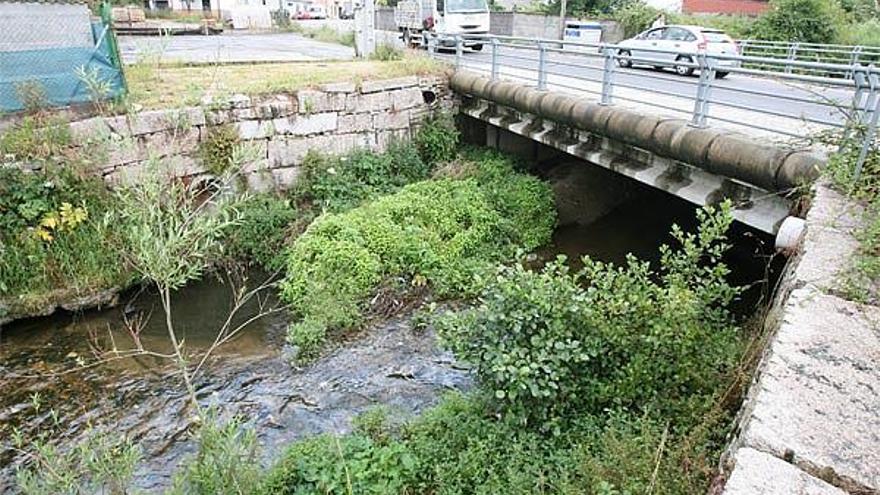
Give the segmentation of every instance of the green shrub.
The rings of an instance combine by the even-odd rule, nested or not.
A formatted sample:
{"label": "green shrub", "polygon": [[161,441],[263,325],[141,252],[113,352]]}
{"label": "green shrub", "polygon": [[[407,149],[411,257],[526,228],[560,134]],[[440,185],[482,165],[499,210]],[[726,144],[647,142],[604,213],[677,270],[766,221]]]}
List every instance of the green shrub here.
{"label": "green shrub", "polygon": [[719,373],[732,368],[736,333],[725,308],[738,292],[723,281],[729,270],[719,261],[725,248],[724,233],[732,220],[727,208],[717,211],[710,208],[699,211],[700,233],[687,235],[675,227],[672,234],[680,245],[676,251],[664,246],[661,250],[661,271],[654,274],[648,264],[630,257],[626,267],[618,267],[584,258],[584,269],[572,275],[561,260],[547,265],[542,272],[529,271],[520,265],[504,268],[480,296],[481,306],[439,319],[439,333],[460,357],[473,364],[481,383],[494,394],[502,411],[529,424],[557,430],[560,422],[581,414],[599,415],[608,408],[638,411],[653,409],[685,425],[713,393],[722,377]]}
{"label": "green shrub", "polygon": [[386,444],[378,443],[366,436],[355,434],[342,437],[330,435],[321,435],[295,444],[286,452],[284,457],[270,473],[263,486],[262,493],[275,495],[296,494],[383,494],[405,493],[404,489],[417,470],[415,460],[403,444],[396,442]]}
{"label": "green shrub", "polygon": [[194,456],[184,461],[174,478],[171,493],[183,495],[234,495],[253,492],[258,489],[262,475],[259,465],[257,437],[252,429],[244,427],[240,420],[235,419],[221,424],[214,413],[208,414],[195,434],[199,449]]}
{"label": "green shrub", "polygon": [[696,25],[720,29],[730,36],[735,39],[744,39],[748,38],[756,18],[751,16],[739,15],[711,14],[713,15],[699,14],[699,15],[675,13],[676,14],[668,14],[668,24]]}
{"label": "green shrub", "polygon": [[316,358],[326,337],[326,325],[323,321],[310,318],[301,321],[293,323],[289,326],[287,334],[287,340],[294,348],[296,359],[306,361]]}
{"label": "green shrub", "polygon": [[59,117],[27,116],[19,123],[3,131],[0,135],[0,161],[7,155],[12,157],[16,160],[47,160],[51,158],[61,159],[63,153],[71,144],[71,136],[67,121]]}
{"label": "green shrub", "polygon": [[430,165],[422,161],[414,145],[401,141],[391,141],[384,153],[377,154],[367,150],[356,150],[340,157],[329,156],[310,151],[303,163],[303,171],[294,194],[298,202],[309,204],[320,211],[339,212],[352,208],[369,199],[393,192],[406,184],[427,178],[430,172]]}
{"label": "green shrub", "polygon": [[439,179],[412,184],[395,193],[341,214],[330,214],[316,220],[291,248],[287,259],[287,276],[282,285],[282,296],[302,317],[310,321],[309,326],[321,323],[329,330],[360,324],[364,305],[373,291],[385,277],[426,280],[440,296],[463,295],[473,291],[474,277],[493,263],[512,255],[516,248],[533,249],[548,240],[555,220],[555,212],[549,188],[536,179],[515,173],[509,163],[498,160],[487,165],[486,173],[464,180]]}
{"label": "green shrub", "polygon": [[433,165],[451,160],[455,157],[460,134],[456,126],[452,115],[446,112],[436,112],[426,119],[414,138],[414,142],[423,161]]}
{"label": "green shrub", "polygon": [[271,194],[261,194],[247,199],[240,207],[241,216],[240,223],[226,234],[225,244],[228,254],[235,258],[251,260],[270,270],[276,270],[283,266],[283,259],[282,252],[291,225],[297,217],[297,212],[291,205],[289,200],[285,200]]}
{"label": "green shrub", "polygon": [[79,293],[116,285],[124,282],[127,278],[124,262],[118,250],[119,244],[115,230],[105,220],[103,213],[111,208],[111,199],[100,178],[79,172],[75,164],[55,165],[47,162],[39,172],[25,172],[13,167],[0,167],[0,297],[15,296],[15,303],[22,312],[45,304],[44,298],[56,290],[67,290]]}
{"label": "green shrub", "polygon": [[[875,18],[865,20],[861,20],[848,24],[839,30],[836,40],[836,43],[850,45],[863,46],[880,47],[880,20]],[[877,63],[877,59],[871,60],[867,61]]]}
{"label": "green shrub", "polygon": [[624,30],[624,36],[627,38],[634,36],[648,28],[660,14],[660,11],[650,6],[639,0],[627,2],[615,9],[612,13],[612,18],[622,26]]}
{"label": "green shrub", "polygon": [[208,172],[216,176],[221,176],[231,168],[236,162],[235,158],[236,148],[241,144],[241,139],[236,128],[228,124],[218,126],[214,127],[209,130],[204,140],[199,144],[197,154],[200,161],[204,169]]}
{"label": "green shrub", "polygon": [[842,25],[845,15],[839,4],[832,0],[770,0],[770,10],[755,21],[749,36],[754,39],[811,43],[833,43]]}
{"label": "green shrub", "polygon": [[368,57],[372,60],[383,61],[393,61],[402,60],[404,51],[388,43],[383,43],[378,45],[377,45],[373,53]]}

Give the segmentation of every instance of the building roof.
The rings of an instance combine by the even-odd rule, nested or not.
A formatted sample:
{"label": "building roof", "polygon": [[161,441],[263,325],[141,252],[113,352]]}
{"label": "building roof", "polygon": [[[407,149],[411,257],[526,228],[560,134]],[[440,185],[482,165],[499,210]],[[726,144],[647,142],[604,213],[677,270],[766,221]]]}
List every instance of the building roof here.
{"label": "building roof", "polygon": [[689,14],[727,14],[750,15],[759,15],[765,12],[769,9],[769,4],[767,0],[683,0],[682,11]]}
{"label": "building roof", "polygon": [[0,0],[0,3],[28,3],[51,4],[88,4],[88,0]]}

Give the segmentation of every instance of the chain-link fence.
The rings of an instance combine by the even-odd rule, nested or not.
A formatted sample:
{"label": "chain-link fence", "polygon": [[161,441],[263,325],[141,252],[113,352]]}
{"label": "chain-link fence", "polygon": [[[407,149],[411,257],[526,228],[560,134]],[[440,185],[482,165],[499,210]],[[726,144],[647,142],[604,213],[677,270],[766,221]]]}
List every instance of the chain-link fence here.
{"label": "chain-link fence", "polygon": [[77,1],[45,3],[36,1],[28,2],[0,0],[0,112],[14,112],[27,109],[87,103],[116,97],[125,92],[125,83],[115,39],[111,27],[108,8],[103,8],[101,18],[93,17],[87,5]]}

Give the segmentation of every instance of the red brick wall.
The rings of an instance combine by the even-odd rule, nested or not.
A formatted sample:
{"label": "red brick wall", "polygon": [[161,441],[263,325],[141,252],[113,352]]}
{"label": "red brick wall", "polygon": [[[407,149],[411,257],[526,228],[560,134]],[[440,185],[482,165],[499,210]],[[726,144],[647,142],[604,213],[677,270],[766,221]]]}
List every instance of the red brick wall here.
{"label": "red brick wall", "polygon": [[708,13],[734,14],[757,15],[765,12],[769,7],[768,0],[683,0],[683,12],[691,14]]}

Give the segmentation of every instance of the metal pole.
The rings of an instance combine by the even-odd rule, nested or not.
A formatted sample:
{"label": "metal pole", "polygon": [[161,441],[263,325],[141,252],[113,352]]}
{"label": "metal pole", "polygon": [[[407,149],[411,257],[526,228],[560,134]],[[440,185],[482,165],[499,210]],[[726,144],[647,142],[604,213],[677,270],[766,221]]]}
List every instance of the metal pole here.
{"label": "metal pole", "polygon": [[490,41],[491,41],[492,50],[491,55],[491,80],[497,80],[499,72],[498,59],[498,42],[497,38],[492,37]]}
{"label": "metal pole", "polygon": [[[875,140],[878,122],[878,117],[880,117],[880,98],[874,96],[874,104],[871,110],[872,113],[870,122],[868,126],[856,164],[854,175],[854,181],[859,181],[868,153],[873,145]],[[876,93],[878,89],[875,89],[871,92]],[[875,78],[877,76],[872,74]]]}
{"label": "metal pole", "polygon": [[559,39],[564,40],[565,21],[567,6],[567,0],[560,0],[560,9],[559,32]]}
{"label": "metal pole", "polygon": [[[800,43],[792,43],[788,50],[787,60],[790,62],[796,60],[797,51]],[[786,63],[785,73],[791,73],[791,65]]]}
{"label": "metal pole", "polygon": [[538,64],[538,71],[537,90],[546,90],[547,81],[546,62],[546,49],[543,43],[538,42],[539,57]]}
{"label": "metal pole", "polygon": [[456,68],[461,68],[461,63],[463,52],[463,41],[461,35],[455,35],[454,40],[455,38],[456,49],[455,64]]}
{"label": "metal pole", "polygon": [[602,50],[604,58],[603,77],[600,105],[612,105],[613,77],[615,68],[614,49],[604,46],[603,46]]}
{"label": "metal pole", "polygon": [[697,57],[700,73],[699,84],[697,90],[697,96],[695,102],[694,113],[692,121],[690,125],[694,127],[702,128],[706,126],[706,121],[708,116],[709,104],[711,95],[712,81],[715,77],[715,60],[707,58],[706,53],[699,53]]}

